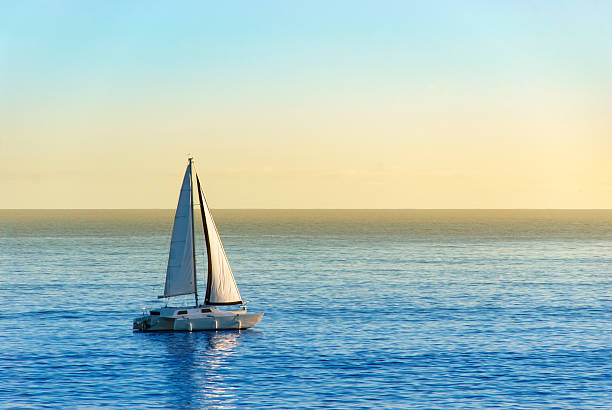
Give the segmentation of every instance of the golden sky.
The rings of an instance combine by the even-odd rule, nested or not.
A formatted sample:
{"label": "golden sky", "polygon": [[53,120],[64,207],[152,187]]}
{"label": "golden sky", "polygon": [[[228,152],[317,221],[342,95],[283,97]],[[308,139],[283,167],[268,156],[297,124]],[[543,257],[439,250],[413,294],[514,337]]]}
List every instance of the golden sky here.
{"label": "golden sky", "polygon": [[61,2],[49,7],[2,6],[8,23],[0,27],[0,208],[174,208],[188,152],[192,154],[212,208],[612,208],[612,52],[609,46],[612,30],[604,17],[611,7],[577,2],[558,7],[517,2],[512,6],[490,5],[484,2],[448,3],[446,7],[386,3],[381,7],[339,2],[329,9],[315,2],[296,11],[281,3],[235,10],[222,5],[193,4],[185,6],[110,3],[91,9],[81,3]]}

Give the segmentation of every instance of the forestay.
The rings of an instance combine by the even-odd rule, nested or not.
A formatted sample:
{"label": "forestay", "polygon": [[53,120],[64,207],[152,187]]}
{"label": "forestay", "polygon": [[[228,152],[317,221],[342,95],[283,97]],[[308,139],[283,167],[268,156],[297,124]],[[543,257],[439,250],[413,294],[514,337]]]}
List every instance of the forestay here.
{"label": "forestay", "polygon": [[170,249],[164,293],[164,297],[168,297],[195,293],[196,289],[195,277],[193,231],[193,210],[191,190],[192,190],[191,175],[191,162],[186,170],[181,189],[177,208],[175,216]]}

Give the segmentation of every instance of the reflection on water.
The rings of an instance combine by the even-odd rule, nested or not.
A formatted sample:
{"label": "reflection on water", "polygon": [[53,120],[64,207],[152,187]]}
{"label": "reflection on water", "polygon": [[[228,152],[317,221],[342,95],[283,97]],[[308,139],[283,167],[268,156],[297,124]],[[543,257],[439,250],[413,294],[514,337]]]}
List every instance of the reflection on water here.
{"label": "reflection on water", "polygon": [[170,389],[174,391],[170,405],[181,407],[209,407],[222,409],[232,405],[237,399],[235,393],[236,387],[231,385],[229,381],[230,359],[236,352],[240,341],[257,331],[221,331],[217,332],[173,332],[142,335],[165,346],[165,352],[159,352],[165,355],[163,362],[165,368],[162,373],[165,377],[164,389]]}

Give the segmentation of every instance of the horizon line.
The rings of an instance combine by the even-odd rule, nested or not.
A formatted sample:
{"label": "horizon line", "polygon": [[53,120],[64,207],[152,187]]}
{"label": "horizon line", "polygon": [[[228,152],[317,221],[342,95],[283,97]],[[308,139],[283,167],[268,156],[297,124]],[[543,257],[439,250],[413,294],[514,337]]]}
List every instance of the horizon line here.
{"label": "horizon line", "polygon": [[[210,208],[215,210],[258,211],[285,211],[289,210],[294,211],[385,211],[393,210],[432,211],[497,211],[508,210],[517,211],[519,210],[532,211],[536,210],[541,211],[612,211],[612,208]],[[172,211],[176,208],[0,208],[0,211],[152,211],[156,210],[165,211]]]}

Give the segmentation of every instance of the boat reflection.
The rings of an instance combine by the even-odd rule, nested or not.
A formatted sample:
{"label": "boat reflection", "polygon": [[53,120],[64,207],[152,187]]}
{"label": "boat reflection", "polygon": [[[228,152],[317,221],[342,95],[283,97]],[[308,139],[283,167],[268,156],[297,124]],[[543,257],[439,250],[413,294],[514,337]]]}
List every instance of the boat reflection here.
{"label": "boat reflection", "polygon": [[237,348],[241,340],[254,336],[260,332],[254,331],[220,331],[216,332],[172,332],[156,334],[153,339],[165,345],[165,354],[162,363],[166,367],[164,388],[171,390],[169,406],[180,408],[204,407],[225,408],[234,407],[238,398],[234,387],[227,381],[232,377],[236,377],[236,372],[233,368]]}

